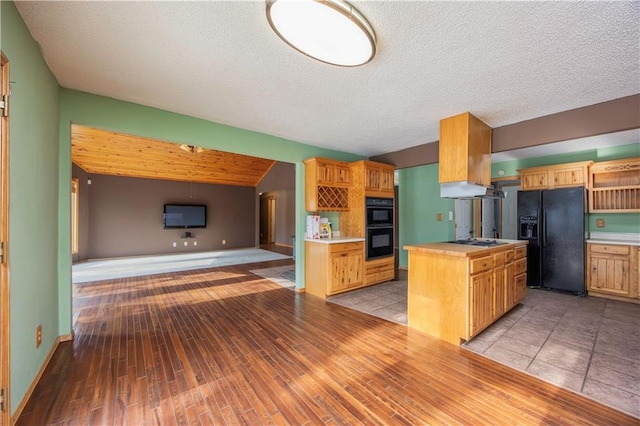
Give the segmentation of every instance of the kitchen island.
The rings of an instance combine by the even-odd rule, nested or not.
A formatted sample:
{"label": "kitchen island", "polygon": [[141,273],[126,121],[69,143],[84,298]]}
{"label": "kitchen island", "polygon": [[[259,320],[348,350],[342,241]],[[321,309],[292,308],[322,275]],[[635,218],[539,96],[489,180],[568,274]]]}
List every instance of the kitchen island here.
{"label": "kitchen island", "polygon": [[408,308],[407,312],[408,326],[457,345],[475,336],[520,302],[526,294],[526,241],[512,240],[489,240],[496,243],[488,246],[468,245],[449,243],[434,243],[403,246],[408,252]]}

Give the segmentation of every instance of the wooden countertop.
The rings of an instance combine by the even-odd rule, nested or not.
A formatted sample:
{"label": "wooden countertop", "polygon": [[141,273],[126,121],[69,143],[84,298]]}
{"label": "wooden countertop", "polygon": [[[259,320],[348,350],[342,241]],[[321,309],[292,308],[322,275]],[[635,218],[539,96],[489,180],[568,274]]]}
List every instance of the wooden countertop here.
{"label": "wooden countertop", "polygon": [[354,242],[364,242],[366,238],[358,237],[339,236],[339,237],[326,238],[316,239],[305,239],[305,242],[317,243],[322,244],[334,244]]}
{"label": "wooden countertop", "polygon": [[488,247],[450,243],[446,242],[429,243],[414,245],[409,245],[403,246],[404,250],[428,253],[440,254],[459,257],[469,257],[493,253],[511,247],[528,244],[528,242],[523,240],[511,240],[501,239],[496,241],[502,242],[503,244]]}

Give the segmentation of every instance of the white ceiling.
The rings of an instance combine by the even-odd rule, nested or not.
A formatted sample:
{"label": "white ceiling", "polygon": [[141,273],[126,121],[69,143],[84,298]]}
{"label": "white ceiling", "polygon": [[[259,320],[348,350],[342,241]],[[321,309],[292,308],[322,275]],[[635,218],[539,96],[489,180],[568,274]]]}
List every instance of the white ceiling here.
{"label": "white ceiling", "polygon": [[61,86],[151,106],[322,147],[372,156],[438,140],[440,119],[468,110],[494,128],[566,110],[640,93],[640,2],[483,2],[351,1],[373,25],[378,39],[378,53],[371,63],[355,68],[341,68],[315,61],[295,51],[280,40],[267,24],[264,1],[179,1],[107,2],[17,1],[17,7]]}

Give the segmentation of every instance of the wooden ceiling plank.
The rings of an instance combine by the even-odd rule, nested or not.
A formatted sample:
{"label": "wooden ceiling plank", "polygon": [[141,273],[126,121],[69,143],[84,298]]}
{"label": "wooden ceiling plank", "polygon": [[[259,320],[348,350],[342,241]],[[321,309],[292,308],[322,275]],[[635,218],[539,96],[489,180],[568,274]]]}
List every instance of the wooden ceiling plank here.
{"label": "wooden ceiling plank", "polygon": [[201,153],[186,152],[176,143],[123,134],[72,124],[72,161],[89,173],[186,181],[197,181],[205,183],[250,186],[255,187],[276,162],[271,160],[214,150],[207,149]]}

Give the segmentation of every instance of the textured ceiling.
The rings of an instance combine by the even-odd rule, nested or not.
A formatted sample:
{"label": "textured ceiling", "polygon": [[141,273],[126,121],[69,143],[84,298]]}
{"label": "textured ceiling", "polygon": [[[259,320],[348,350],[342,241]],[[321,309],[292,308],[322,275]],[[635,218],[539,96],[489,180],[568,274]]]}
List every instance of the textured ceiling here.
{"label": "textured ceiling", "polygon": [[439,120],[468,110],[494,128],[554,113],[640,93],[640,2],[469,2],[351,1],[375,27],[379,51],[371,63],[357,68],[341,68],[315,61],[290,48],[271,31],[265,16],[264,1],[146,2],[24,2],[15,3],[61,86],[142,104],[327,148],[371,156],[438,140]]}

